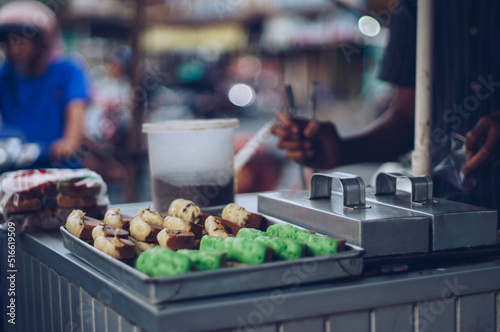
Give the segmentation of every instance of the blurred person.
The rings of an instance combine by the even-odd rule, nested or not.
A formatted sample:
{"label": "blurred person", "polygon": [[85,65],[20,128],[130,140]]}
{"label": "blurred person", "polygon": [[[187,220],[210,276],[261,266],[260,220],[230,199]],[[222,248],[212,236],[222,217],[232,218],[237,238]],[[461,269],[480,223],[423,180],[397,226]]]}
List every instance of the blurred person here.
{"label": "blurred person", "polygon": [[123,46],[119,46],[106,61],[106,73],[102,78],[95,81],[93,102],[90,104],[87,115],[85,133],[90,146],[90,153],[84,158],[84,165],[100,174],[108,182],[119,182],[125,179],[126,175],[125,168],[116,156],[117,152],[125,148],[127,131],[131,116],[131,90],[129,76],[130,63],[132,55],[130,48]]}
{"label": "blurred person", "polygon": [[[282,160],[275,155],[269,145],[264,141],[259,147],[255,153],[251,158],[236,175],[236,193],[250,193],[270,191],[276,189],[283,170]],[[236,153],[253,137],[254,133],[241,131],[235,133],[234,144]]]}
{"label": "blurred person", "polygon": [[[500,92],[496,91],[500,85],[500,20],[500,3],[496,1],[477,1],[459,0],[451,2],[440,0],[432,2],[434,7],[433,88],[433,126],[431,136],[432,143],[434,196],[496,209],[500,209],[500,169],[497,161],[500,150]],[[415,1],[401,1],[399,12],[391,17],[390,36],[380,74],[381,79],[395,85],[395,95],[386,112],[366,129],[357,134],[347,137],[341,137],[333,123],[292,118],[283,113],[278,116],[278,123],[272,131],[279,138],[278,146],[286,151],[286,158],[307,166],[323,169],[331,169],[338,166],[363,162],[381,162],[393,160],[412,149],[414,137],[416,44],[416,21],[417,5]],[[453,137],[466,137],[463,149],[455,149]]]}
{"label": "blurred person", "polygon": [[54,13],[44,4],[34,1],[14,1],[0,7],[0,42],[6,53],[6,60],[0,67],[0,111],[3,136],[17,135],[25,142],[38,144],[40,151],[39,158],[29,167],[33,168],[50,167],[81,167],[81,158],[78,154],[83,137],[83,122],[86,108],[90,99],[89,83],[84,64],[62,56],[62,41],[58,24]]}

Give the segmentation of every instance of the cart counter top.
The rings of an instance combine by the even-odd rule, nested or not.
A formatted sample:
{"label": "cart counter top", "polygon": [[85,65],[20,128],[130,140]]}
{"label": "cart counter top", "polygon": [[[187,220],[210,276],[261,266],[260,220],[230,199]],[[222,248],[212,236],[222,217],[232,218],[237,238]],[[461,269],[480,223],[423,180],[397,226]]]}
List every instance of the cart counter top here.
{"label": "cart counter top", "polygon": [[[289,287],[155,305],[135,297],[127,290],[117,285],[113,280],[79,259],[64,248],[61,234],[56,232],[16,235],[16,271],[8,274],[6,268],[7,251],[2,249],[2,280],[15,275],[15,325],[11,324],[7,312],[2,317],[3,331],[218,331],[334,331],[338,330],[367,331],[416,331],[417,327],[429,331],[471,331],[495,331],[500,315],[500,260],[493,260],[487,262],[376,276],[366,275],[352,279],[306,284],[307,278],[314,274],[315,264],[298,265],[286,272],[283,278],[289,278],[291,282]],[[257,205],[256,195],[242,195],[236,200],[240,204],[251,208]],[[123,213],[135,213],[145,203],[121,205]],[[2,292],[3,309],[11,301],[5,288]],[[3,249],[6,245],[6,232],[0,232],[0,243]],[[2,283],[3,287],[12,287],[7,283]]]}

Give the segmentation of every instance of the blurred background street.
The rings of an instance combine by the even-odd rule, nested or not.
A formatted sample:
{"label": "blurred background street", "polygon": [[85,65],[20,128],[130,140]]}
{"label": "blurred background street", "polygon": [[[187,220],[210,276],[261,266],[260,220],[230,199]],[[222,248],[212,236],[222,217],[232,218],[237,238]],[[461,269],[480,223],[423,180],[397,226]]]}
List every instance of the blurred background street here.
{"label": "blurred background street", "polygon": [[[208,118],[238,118],[241,124],[236,131],[235,146],[236,150],[263,125],[274,118],[280,112],[289,110],[284,88],[285,84],[292,84],[300,117],[311,117],[312,81],[319,81],[318,120],[334,121],[341,135],[354,133],[379,116],[391,99],[391,87],[377,79],[378,66],[386,41],[392,3],[386,0],[350,0],[342,1],[322,0],[300,1],[224,0],[48,0],[44,2],[55,12],[61,24],[66,51],[77,55],[88,64],[94,87],[93,102],[87,113],[86,126],[87,153],[84,160],[85,166],[101,174],[108,185],[111,203],[151,200],[151,193],[146,138],[141,132],[142,123],[175,119]],[[299,167],[285,160],[282,152],[277,149],[275,139],[270,135],[251,161],[249,167],[265,160],[267,174],[259,174],[263,187],[240,187],[237,192],[250,192],[300,187]],[[377,165],[359,165],[341,168],[368,178]]]}

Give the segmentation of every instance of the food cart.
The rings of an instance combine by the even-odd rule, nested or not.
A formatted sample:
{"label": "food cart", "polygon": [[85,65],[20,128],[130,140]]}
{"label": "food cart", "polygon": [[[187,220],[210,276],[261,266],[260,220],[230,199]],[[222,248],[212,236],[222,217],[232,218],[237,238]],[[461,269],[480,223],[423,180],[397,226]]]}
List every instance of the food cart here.
{"label": "food cart", "polygon": [[[496,224],[496,212],[462,205],[460,213],[470,213],[478,227],[495,228],[494,233],[481,238],[487,245],[455,246],[460,248],[433,251],[432,240],[425,251],[409,245],[413,252],[406,254],[384,252],[377,253],[378,247],[361,237],[369,247],[363,258],[362,272],[359,268],[359,255],[350,256],[340,265],[346,273],[334,272],[329,280],[315,280],[316,275],[321,274],[321,262],[301,261],[280,270],[278,274],[254,273],[252,282],[244,280],[251,287],[256,284],[266,285],[266,278],[281,279],[284,283],[278,286],[262,287],[247,292],[244,287],[216,295],[192,295],[206,283],[215,288],[218,280],[200,279],[198,287],[186,278],[193,291],[176,299],[176,293],[183,294],[182,282],[171,289],[170,298],[157,301],[148,294],[139,294],[130,284],[134,282],[126,272],[121,273],[110,266],[109,271],[93,266],[71,251],[60,232],[48,232],[19,235],[15,237],[15,270],[2,269],[2,280],[15,275],[14,316],[16,325],[10,324],[8,315],[2,317],[4,331],[307,331],[497,331],[500,313],[500,248],[497,243]],[[276,204],[283,204],[296,191],[238,195],[235,201],[250,211],[266,210],[269,202],[277,199]],[[355,211],[341,206],[341,214],[383,213],[383,209],[369,193],[365,204],[370,205],[369,209]],[[413,215],[400,209],[396,214],[402,213],[405,221],[431,223],[440,217],[421,218],[425,213]],[[133,215],[147,203],[133,203],[120,206],[123,212]],[[343,191],[335,192],[328,200],[332,205],[343,204]],[[350,222],[366,225],[374,221],[349,218]],[[6,232],[0,232],[2,248],[9,242]],[[236,286],[226,281],[219,284],[220,290]],[[2,267],[6,266],[8,252],[3,250]],[[448,239],[437,237],[436,243],[453,243]],[[301,196],[298,200],[305,204],[309,199]],[[492,212],[495,216],[494,225],[489,218]],[[8,289],[10,282],[1,284]],[[440,202],[442,209],[447,202]],[[5,288],[1,294],[9,294]]]}
{"label": "food cart", "polygon": [[[374,192],[365,192],[363,184],[356,177],[332,176],[341,183],[341,191],[332,192],[332,177],[314,177],[310,192],[290,191],[236,196],[236,202],[248,210],[261,213],[270,220],[289,222],[327,234],[345,237],[354,250],[331,265],[325,265],[323,260],[305,260],[273,270],[266,267],[256,273],[252,268],[232,277],[221,275],[211,279],[180,278],[163,290],[161,281],[142,288],[144,280],[136,280],[133,273],[102,261],[95,264],[81,251],[61,232],[28,233],[10,236],[8,227],[0,233],[2,296],[4,312],[0,321],[4,331],[261,331],[289,332],[294,331],[500,331],[500,249],[497,230],[497,212],[433,198],[427,182],[421,178],[412,179],[413,192],[408,195],[396,191],[394,178],[400,176],[392,174],[381,179]],[[132,215],[149,202],[120,205],[123,212]]]}

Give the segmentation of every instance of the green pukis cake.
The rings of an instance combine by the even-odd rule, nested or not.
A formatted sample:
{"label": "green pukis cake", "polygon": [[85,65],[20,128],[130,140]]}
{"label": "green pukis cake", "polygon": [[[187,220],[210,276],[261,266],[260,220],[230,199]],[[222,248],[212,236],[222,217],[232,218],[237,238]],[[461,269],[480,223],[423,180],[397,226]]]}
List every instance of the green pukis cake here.
{"label": "green pukis cake", "polygon": [[226,252],[215,252],[203,251],[195,250],[183,249],[176,252],[179,254],[186,255],[191,261],[192,266],[197,270],[200,271],[218,269],[226,266]]}
{"label": "green pukis cake", "polygon": [[161,276],[182,274],[190,271],[191,267],[191,260],[187,255],[183,255],[160,246],[157,246],[144,252],[139,256],[136,262],[136,268],[140,271],[152,276]]}
{"label": "green pukis cake", "polygon": [[328,237],[320,236],[304,230],[301,230],[293,226],[285,224],[275,224],[268,227],[266,231],[267,234],[274,236],[282,237],[294,240],[307,246],[307,251],[308,255],[318,256],[334,254],[337,252],[338,242]]}
{"label": "green pukis cake", "polygon": [[247,228],[243,228],[238,232],[237,237],[249,239],[259,242],[270,248],[274,250],[274,258],[279,259],[283,259],[287,260],[292,259],[296,259],[302,257],[304,253],[304,246],[297,241],[288,238],[271,236],[265,232],[259,230]]}
{"label": "green pukis cake", "polygon": [[270,260],[273,252],[261,243],[243,238],[230,237],[228,238],[218,238],[205,235],[201,240],[200,247],[200,251],[226,251],[228,260],[234,260],[251,265],[260,264]]}

